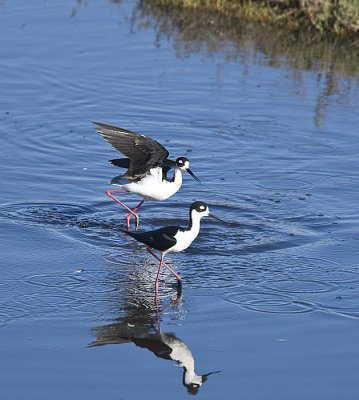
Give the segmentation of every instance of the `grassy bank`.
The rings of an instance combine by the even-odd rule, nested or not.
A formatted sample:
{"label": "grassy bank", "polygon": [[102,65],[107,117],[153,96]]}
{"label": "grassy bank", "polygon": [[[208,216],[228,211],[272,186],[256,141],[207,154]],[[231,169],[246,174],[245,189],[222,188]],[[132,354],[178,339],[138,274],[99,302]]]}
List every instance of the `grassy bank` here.
{"label": "grassy bank", "polygon": [[182,8],[216,12],[232,18],[237,18],[244,19],[250,22],[265,24],[270,24],[283,27],[288,27],[292,30],[303,29],[317,31],[323,34],[331,34],[350,37],[359,39],[359,0],[155,0],[154,2],[160,5],[167,6],[174,6]]}

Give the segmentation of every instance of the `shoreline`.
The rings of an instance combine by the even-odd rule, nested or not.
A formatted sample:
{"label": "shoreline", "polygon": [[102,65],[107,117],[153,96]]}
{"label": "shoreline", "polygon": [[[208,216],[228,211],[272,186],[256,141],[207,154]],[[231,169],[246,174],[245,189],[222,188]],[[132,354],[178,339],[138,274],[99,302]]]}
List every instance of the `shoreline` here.
{"label": "shoreline", "polygon": [[359,42],[359,3],[354,0],[277,0],[273,1],[263,0],[154,0],[153,2],[159,6],[168,7],[175,7],[179,9],[199,11],[204,11],[217,13],[232,19],[244,20],[248,22],[288,29],[293,32],[304,30],[319,34],[323,36],[339,38],[353,42]]}

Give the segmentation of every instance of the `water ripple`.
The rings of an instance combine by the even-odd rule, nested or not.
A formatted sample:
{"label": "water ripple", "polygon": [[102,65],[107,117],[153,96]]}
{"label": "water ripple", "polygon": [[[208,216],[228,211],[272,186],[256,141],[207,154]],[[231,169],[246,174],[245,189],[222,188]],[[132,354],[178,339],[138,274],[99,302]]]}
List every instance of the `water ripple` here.
{"label": "water ripple", "polygon": [[[287,293],[295,294],[300,293],[322,293],[331,291],[332,289],[331,285],[327,282],[313,281],[314,280],[295,278],[291,278],[279,280],[271,284],[271,286],[267,288],[273,291],[280,293],[280,292]],[[263,287],[265,288],[267,287],[264,285]]]}
{"label": "water ripple", "polygon": [[48,288],[54,288],[61,290],[72,292],[82,292],[88,294],[96,294],[115,291],[115,288],[108,284],[112,281],[109,279],[103,279],[102,274],[92,274],[81,274],[81,276],[69,274],[59,276],[58,274],[38,274],[25,277],[24,281],[26,284]]}
{"label": "water ripple", "polygon": [[14,320],[28,316],[30,313],[22,307],[21,306],[5,304],[0,304],[0,325],[3,325],[8,323]]}
{"label": "water ripple", "polygon": [[293,299],[291,296],[277,293],[273,293],[269,291],[264,291],[258,290],[254,292],[249,291],[234,293],[228,293],[223,297],[224,301],[237,305],[244,310],[257,311],[267,313],[279,313],[283,314],[304,313],[313,311],[312,306],[308,303],[301,302]]}
{"label": "water ripple", "polygon": [[[292,313],[317,311],[354,318],[359,317],[358,291],[359,283],[359,275],[358,271],[350,269],[340,263],[330,260],[311,257],[288,256],[285,264],[275,269],[274,265],[263,268],[252,269],[247,271],[245,267],[240,270],[231,270],[232,274],[236,276],[236,285],[229,286],[219,299],[249,311],[288,314]],[[220,278],[214,277],[215,281],[220,285]]]}
{"label": "water ripple", "polygon": [[[220,255],[216,250],[217,237],[221,237],[228,252],[240,254],[258,252],[263,252],[300,246],[319,240],[321,233],[317,227],[325,227],[328,221],[318,220],[317,216],[305,215],[305,225],[300,217],[284,220],[276,220],[274,216],[270,219],[265,217],[253,219],[252,213],[242,212],[243,223],[231,218],[226,226],[210,219],[203,222],[200,236],[207,237],[206,248],[213,255]],[[118,239],[122,237],[117,234],[124,229],[123,218],[113,215],[113,207],[110,201],[89,206],[73,204],[36,203],[32,204],[25,203],[9,204],[1,207],[0,212],[1,217],[25,223],[46,226],[50,228],[69,228],[65,233],[87,244],[111,246],[118,243]],[[176,204],[164,204],[159,207],[155,206],[150,203],[146,210],[146,218],[141,220],[143,229],[152,229],[168,224],[168,215],[172,215],[171,224],[186,225],[188,219],[180,219],[175,215]],[[234,211],[233,205],[221,203],[218,207],[224,219],[228,214]],[[196,252],[196,247],[190,251]],[[147,221],[151,222],[150,228]]]}
{"label": "water ripple", "polygon": [[[243,206],[220,201],[215,207],[224,219],[231,214],[230,223],[224,226],[207,218],[203,223],[200,236],[187,252],[168,256],[167,262],[182,273],[185,285],[197,290],[214,290],[223,295],[222,300],[250,311],[287,314],[309,312],[316,310],[355,315],[355,309],[350,306],[335,310],[338,305],[331,302],[337,291],[358,282],[359,274],[332,261],[288,254],[288,250],[316,243],[322,239],[323,234],[333,221],[330,217],[322,218],[317,215],[304,212],[282,218],[281,213],[267,215],[269,201],[254,198]],[[30,315],[27,303],[36,308],[39,301],[36,288],[41,288],[44,296],[48,296],[43,312],[61,315],[64,308],[74,312],[89,311],[92,316],[98,317],[109,310],[108,302],[111,297],[126,296],[126,306],[136,307],[144,302],[146,297],[152,301],[155,274],[158,264],[149,260],[147,253],[142,251],[139,260],[136,250],[138,243],[121,235],[123,218],[113,215],[113,205],[110,201],[89,205],[42,203],[26,203],[8,204],[0,208],[0,217],[33,225],[39,225],[59,230],[66,236],[97,247],[108,252],[108,271],[86,271],[82,273],[36,273],[25,275],[21,282],[36,292],[20,296],[14,303],[14,315]],[[166,202],[160,207],[152,203],[148,204],[142,225],[144,229],[154,228],[168,224],[168,215],[172,215],[171,224],[185,225],[186,221],[176,202]],[[161,282],[161,302],[175,295],[173,277],[164,273]],[[9,313],[3,320],[12,319]],[[323,299],[327,293],[334,296]],[[88,302],[94,306],[88,311]],[[3,282],[0,286],[10,290]],[[128,261],[132,253],[133,261]]]}

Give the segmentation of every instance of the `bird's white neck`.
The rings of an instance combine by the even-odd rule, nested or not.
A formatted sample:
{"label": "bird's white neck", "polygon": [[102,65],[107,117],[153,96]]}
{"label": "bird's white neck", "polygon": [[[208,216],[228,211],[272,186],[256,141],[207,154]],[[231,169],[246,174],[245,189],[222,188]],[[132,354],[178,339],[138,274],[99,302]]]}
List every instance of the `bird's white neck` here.
{"label": "bird's white neck", "polygon": [[201,217],[197,211],[192,210],[190,217],[190,222],[188,227],[184,229],[180,228],[174,237],[176,240],[176,244],[167,251],[178,252],[187,249],[196,238],[198,236],[200,228],[200,221]]}
{"label": "bird's white neck", "polygon": [[196,232],[196,236],[198,235],[200,228],[200,224],[201,216],[194,210],[193,209],[190,217],[189,230],[192,232]]}
{"label": "bird's white neck", "polygon": [[176,168],[174,173],[173,180],[174,181],[165,181],[165,187],[167,187],[166,193],[167,192],[168,192],[168,196],[167,197],[171,196],[179,190],[182,184],[182,171],[178,168]]}

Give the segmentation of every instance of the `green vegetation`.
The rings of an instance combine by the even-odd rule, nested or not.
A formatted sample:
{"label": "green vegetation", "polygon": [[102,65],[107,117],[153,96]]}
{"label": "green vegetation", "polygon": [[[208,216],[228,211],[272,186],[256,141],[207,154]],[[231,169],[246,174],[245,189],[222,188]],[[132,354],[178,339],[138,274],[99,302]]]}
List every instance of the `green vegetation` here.
{"label": "green vegetation", "polygon": [[359,35],[359,0],[153,0],[157,5],[168,6],[174,6],[185,9],[190,9],[214,12],[218,12],[225,16],[233,18],[244,19],[251,22],[274,25],[283,27],[286,26],[293,30],[302,29],[319,31],[323,34],[332,34],[357,38]]}
{"label": "green vegetation", "polygon": [[[269,23],[269,8],[262,8],[262,20],[255,20],[253,8],[246,8],[246,18],[234,13],[213,11],[209,6],[203,6],[210,3],[223,4],[227,7],[238,7],[239,0],[202,0],[202,8],[199,0],[143,0],[138,16],[140,26],[154,25],[158,32],[158,37],[173,37],[177,56],[184,57],[195,52],[204,52],[208,54],[214,54],[218,52],[225,52],[227,60],[234,60],[240,58],[242,63],[249,66],[254,60],[274,66],[288,66],[292,71],[305,70],[318,71],[318,75],[324,73],[330,76],[339,74],[343,76],[359,79],[359,37],[358,33],[351,35],[329,33],[325,34],[321,32],[310,23],[302,24],[291,22],[292,29],[288,28],[288,23],[277,19],[278,23]],[[173,2],[177,4],[185,2],[193,6],[175,6]],[[259,2],[252,0],[251,5]],[[337,88],[340,93],[344,88]],[[264,16],[268,16],[268,20],[264,20]]]}
{"label": "green vegetation", "polygon": [[[307,71],[316,75],[318,94],[316,98],[315,121],[317,126],[321,126],[325,120],[330,97],[335,100],[330,101],[347,102],[349,97],[357,88],[359,80],[359,32],[355,24],[358,20],[353,17],[353,13],[348,14],[347,20],[354,21],[352,25],[334,20],[316,18],[316,26],[313,22],[315,9],[311,9],[312,17],[302,11],[301,14],[294,6],[298,1],[291,1],[293,9],[289,9],[289,0],[282,1],[287,7],[282,6],[281,11],[273,11],[273,1],[207,0],[143,0],[136,14],[136,25],[141,28],[154,27],[157,32],[157,39],[159,46],[162,40],[172,39],[177,57],[185,58],[194,53],[201,53],[210,58],[220,52],[222,62],[218,64],[218,79],[220,83],[222,63],[240,61],[244,68],[244,76],[254,64],[285,68],[297,85],[298,92],[303,91]],[[357,6],[352,8],[357,13]],[[279,0],[275,7],[279,7]],[[270,2],[272,8],[267,7]],[[319,0],[314,3],[323,3]]]}

